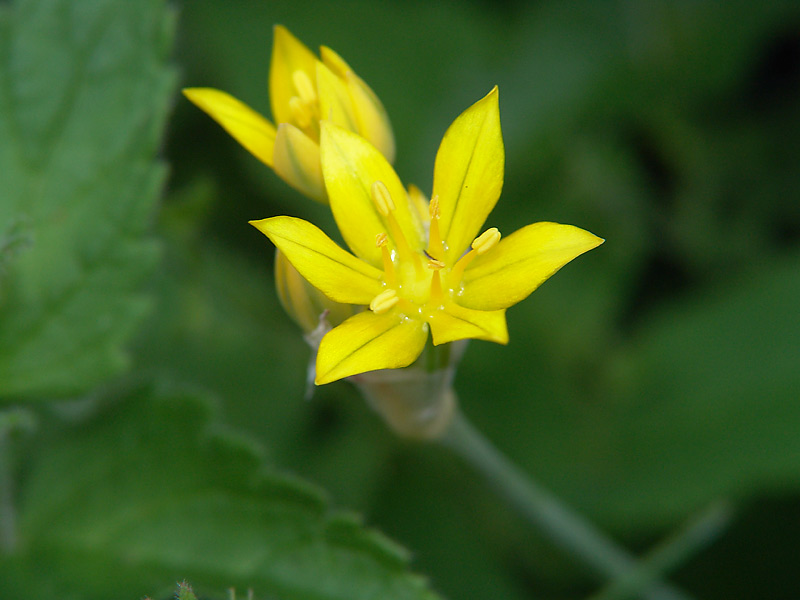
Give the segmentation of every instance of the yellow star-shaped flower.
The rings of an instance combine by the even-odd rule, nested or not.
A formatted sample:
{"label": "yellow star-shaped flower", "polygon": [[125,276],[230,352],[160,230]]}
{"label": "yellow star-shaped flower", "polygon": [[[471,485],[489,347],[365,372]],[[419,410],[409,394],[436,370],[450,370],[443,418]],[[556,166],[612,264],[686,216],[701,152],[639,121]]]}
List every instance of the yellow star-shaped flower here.
{"label": "yellow star-shaped flower", "polygon": [[322,121],[320,142],[322,170],[332,211],[342,236],[355,255],[344,250],[310,222],[282,215],[251,223],[269,237],[294,266],[316,288],[336,302],[369,306],[326,333],[319,346],[316,365],[316,384],[322,384],[367,371],[408,366],[421,354],[430,331],[434,345],[470,338],[508,343],[505,309],[522,300],[570,260],[604,242],[595,235],[573,226],[544,222],[529,225],[502,239],[495,227],[477,234],[499,198],[503,182],[504,154],[499,115],[497,87],[458,117],[444,136],[436,157],[432,200],[427,204],[416,190],[407,192],[385,157],[367,140],[331,122]]}
{"label": "yellow star-shaped flower", "polygon": [[320,119],[328,120],[367,139],[390,161],[394,158],[394,138],[388,117],[379,99],[338,54],[326,46],[321,47],[319,59],[284,27],[275,25],[269,80],[269,88],[272,114],[277,126],[243,103],[225,92],[211,88],[189,88],[182,90],[186,97],[213,118],[246,149],[276,172],[281,178],[304,194],[318,201],[327,202],[320,164]]}

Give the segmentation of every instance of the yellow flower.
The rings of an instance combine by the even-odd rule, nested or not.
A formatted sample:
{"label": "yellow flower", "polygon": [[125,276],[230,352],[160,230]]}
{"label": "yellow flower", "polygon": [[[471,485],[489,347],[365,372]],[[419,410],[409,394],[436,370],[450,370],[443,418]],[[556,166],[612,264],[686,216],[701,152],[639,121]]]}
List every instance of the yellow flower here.
{"label": "yellow flower", "polygon": [[246,149],[276,172],[281,178],[304,194],[321,202],[327,202],[320,164],[320,119],[328,120],[367,139],[391,162],[394,157],[394,139],[389,120],[383,107],[376,95],[352,70],[344,60],[329,48],[321,46],[319,59],[284,27],[279,25],[275,27],[269,79],[271,109],[276,126],[251,108],[225,92],[211,88],[189,88],[182,90],[186,97],[213,118]]}
{"label": "yellow flower", "polygon": [[316,384],[322,384],[371,370],[407,367],[422,353],[430,329],[434,345],[470,338],[483,339],[505,344],[509,341],[504,310],[523,299],[570,260],[602,243],[602,239],[577,227],[547,222],[531,224],[502,239],[496,227],[477,234],[499,198],[503,181],[504,151],[500,126],[497,87],[459,116],[445,134],[436,157],[432,200],[426,206],[417,192],[407,193],[388,161],[370,143],[331,122],[321,122],[321,160],[331,208],[343,238],[355,255],[346,252],[315,226],[301,219],[283,216],[251,222],[268,237],[310,283],[336,302],[369,306],[328,332],[320,343],[316,365]]}

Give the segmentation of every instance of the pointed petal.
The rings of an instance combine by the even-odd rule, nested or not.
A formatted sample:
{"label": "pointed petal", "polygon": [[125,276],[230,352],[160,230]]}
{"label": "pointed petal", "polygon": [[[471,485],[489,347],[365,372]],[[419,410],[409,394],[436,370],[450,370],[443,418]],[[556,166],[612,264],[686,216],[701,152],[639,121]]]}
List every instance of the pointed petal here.
{"label": "pointed petal", "polygon": [[391,368],[400,368],[410,365],[422,353],[427,337],[427,329],[422,321],[404,318],[394,310],[379,316],[369,310],[354,316],[332,330],[322,339],[317,356],[315,384],[320,385],[332,382],[345,377],[373,370]]}
{"label": "pointed petal", "polygon": [[329,121],[350,131],[359,133],[357,120],[348,88],[344,80],[340,78],[329,68],[321,62],[316,63],[316,76],[320,110],[320,119]]}
{"label": "pointed petal", "polygon": [[404,236],[413,250],[421,251],[425,245],[423,228],[416,214],[411,208],[405,189],[390,164],[371,144],[358,135],[323,120],[320,147],[323,174],[334,217],[345,241],[357,256],[374,265],[381,265],[381,250],[375,246],[375,237],[382,232],[388,234],[392,248],[396,245],[386,219],[377,210],[371,196],[371,187],[374,182],[380,180],[386,185],[396,207],[393,213]]}
{"label": "pointed petal", "polygon": [[502,188],[504,172],[504,149],[500,125],[497,86],[489,94],[462,113],[453,123],[445,134],[436,157],[434,172],[433,196],[439,195],[441,236],[447,243],[449,248],[444,261],[451,265],[469,246],[498,200]]}
{"label": "pointed petal", "polygon": [[[320,49],[320,57],[323,63],[340,79],[344,82],[348,91],[355,119],[356,126],[349,129],[358,133],[376,147],[387,159],[391,164],[395,156],[395,146],[393,133],[388,116],[380,100],[370,87],[364,82],[336,52],[323,45]],[[324,120],[326,112],[322,111]]]}
{"label": "pointed petal", "polygon": [[273,149],[276,133],[275,127],[265,118],[245,104],[225,92],[211,88],[186,88],[182,92],[188,99],[214,119],[219,124],[246,149],[260,160],[269,166],[273,165]]}
{"label": "pointed petal", "polygon": [[395,160],[395,141],[390,121],[385,109],[377,96],[369,86],[352,71],[347,73],[346,80],[354,106],[358,123],[358,132],[373,144],[386,158],[391,163]]}
{"label": "pointed petal", "polygon": [[563,266],[578,256],[602,244],[604,240],[578,227],[548,222],[541,222],[526,226],[500,241],[498,245],[484,255],[477,257],[466,270],[463,277],[463,289],[457,301],[463,306],[481,310],[494,310],[506,308],[522,300]]}
{"label": "pointed petal", "polygon": [[275,25],[269,79],[270,100],[273,118],[277,124],[292,121],[289,105],[290,98],[299,94],[295,86],[293,76],[295,71],[303,71],[311,82],[315,81],[315,64],[318,60],[311,51],[282,25]]}
{"label": "pointed petal", "polygon": [[275,139],[273,158],[273,167],[276,173],[286,182],[305,195],[324,204],[328,202],[321,171],[319,146],[310,138],[298,128],[288,123],[283,123],[278,127]]}
{"label": "pointed petal", "polygon": [[319,325],[321,314],[326,313],[325,320],[332,326],[336,326],[354,314],[358,308],[356,305],[334,302],[303,278],[280,250],[276,250],[275,261],[275,279],[277,292],[280,302],[287,313],[300,327],[307,334],[315,330]]}
{"label": "pointed petal", "polygon": [[433,315],[429,320],[433,342],[436,345],[463,339],[481,339],[504,344],[508,343],[508,334],[505,316],[505,310],[496,310],[490,311],[474,310],[450,303]]}
{"label": "pointed petal", "polygon": [[327,235],[311,223],[297,218],[281,216],[250,222],[273,242],[303,277],[332,300],[342,303],[366,305],[383,290],[382,272],[374,268],[353,256],[333,242]]}

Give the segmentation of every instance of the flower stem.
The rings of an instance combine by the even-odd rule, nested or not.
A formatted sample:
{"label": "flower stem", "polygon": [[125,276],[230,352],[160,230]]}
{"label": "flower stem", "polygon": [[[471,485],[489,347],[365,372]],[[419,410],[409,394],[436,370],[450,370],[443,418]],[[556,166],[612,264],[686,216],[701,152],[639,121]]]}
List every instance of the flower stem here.
{"label": "flower stem", "polygon": [[646,555],[640,562],[637,568],[630,571],[623,577],[614,581],[599,593],[590,600],[622,600],[635,597],[640,590],[644,589],[654,581],[676,567],[687,558],[719,537],[729,524],[733,516],[733,510],[729,503],[723,501],[715,503],[693,519],[676,534],[669,537]]}
{"label": "flower stem", "polygon": [[[596,528],[587,520],[567,507],[554,495],[539,485],[513,464],[490,443],[465,417],[461,411],[457,410],[449,429],[439,441],[458,455],[483,475],[496,491],[502,496],[529,522],[538,528],[558,546],[580,560],[599,574],[614,580],[624,578],[637,571],[638,563],[633,556]],[[689,596],[673,587],[660,582],[651,582],[644,596],[650,600],[688,600]]]}

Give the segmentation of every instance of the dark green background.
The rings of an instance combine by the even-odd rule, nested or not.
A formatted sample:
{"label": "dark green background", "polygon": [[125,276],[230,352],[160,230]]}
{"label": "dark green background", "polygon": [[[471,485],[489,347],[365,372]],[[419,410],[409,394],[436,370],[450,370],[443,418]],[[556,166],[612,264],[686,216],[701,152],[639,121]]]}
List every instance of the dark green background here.
{"label": "dark green background", "polygon": [[[800,12],[793,2],[397,2],[208,2],[184,3],[177,55],[186,84],[221,87],[268,114],[267,76],[272,23],[283,23],[312,48],[322,43],[335,48],[380,95],[393,121],[398,145],[397,169],[403,179],[430,191],[433,159],[440,136],[456,114],[498,84],[507,159],[504,193],[489,222],[507,233],[537,219],[577,224],[607,239],[605,245],[572,263],[509,314],[511,341],[507,348],[473,341],[456,382],[466,412],[509,454],[568,502],[637,548],[643,548],[715,498],[731,498],[740,509],[731,530],[677,573],[677,579],[701,598],[794,597],[800,593],[794,555],[800,527],[800,249]],[[327,386],[309,404],[301,399],[305,355],[268,293],[272,247],[244,221],[283,213],[311,218],[333,230],[322,209],[297,196],[184,100],[178,102],[167,147],[175,195],[202,184],[209,195],[197,241],[213,257],[188,261],[219,306],[194,356],[177,366],[222,394],[229,419],[264,438],[283,464],[327,486],[336,501],[363,510],[368,519],[413,549],[417,567],[432,576],[434,586],[452,597],[577,597],[594,586],[573,563],[553,551],[479,487],[471,473],[438,450],[399,443],[386,433],[345,383]],[[264,282],[228,284],[222,256]],[[248,306],[251,322],[235,323],[226,311]]]}

